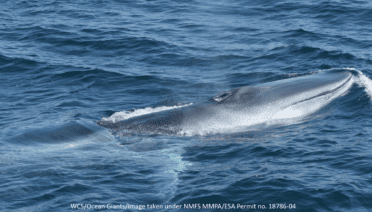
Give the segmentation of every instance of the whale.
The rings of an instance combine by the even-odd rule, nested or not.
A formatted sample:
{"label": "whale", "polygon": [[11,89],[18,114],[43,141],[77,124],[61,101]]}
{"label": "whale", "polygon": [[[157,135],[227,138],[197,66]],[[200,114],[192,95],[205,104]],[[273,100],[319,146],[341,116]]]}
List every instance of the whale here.
{"label": "whale", "polygon": [[239,131],[248,131],[256,126],[260,126],[270,123],[277,123],[283,120],[293,120],[309,116],[327,105],[335,99],[347,93],[353,82],[353,77],[352,73],[346,71],[340,72],[327,72],[323,72],[295,77],[249,86],[245,86],[233,89],[219,94],[206,100],[187,106],[133,117],[117,122],[102,120],[97,122],[98,125],[112,130],[112,132],[125,132],[151,134],[166,134],[199,135],[214,133],[227,133]]}

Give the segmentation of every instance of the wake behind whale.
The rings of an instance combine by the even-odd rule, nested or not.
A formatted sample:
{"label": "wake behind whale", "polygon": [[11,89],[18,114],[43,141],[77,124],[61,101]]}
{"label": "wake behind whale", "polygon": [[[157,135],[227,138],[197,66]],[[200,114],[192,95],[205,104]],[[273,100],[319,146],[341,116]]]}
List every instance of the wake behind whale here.
{"label": "wake behind whale", "polygon": [[353,75],[349,72],[324,72],[315,74],[271,82],[253,86],[245,86],[228,91],[218,95],[206,101],[190,105],[132,117],[116,122],[109,118],[104,118],[98,122],[98,125],[109,128],[115,132],[122,131],[151,134],[203,135],[213,133],[223,133],[245,131],[252,129],[258,125],[276,123],[285,120],[291,120],[307,116],[317,111],[331,102],[332,100],[345,94],[354,82]]}

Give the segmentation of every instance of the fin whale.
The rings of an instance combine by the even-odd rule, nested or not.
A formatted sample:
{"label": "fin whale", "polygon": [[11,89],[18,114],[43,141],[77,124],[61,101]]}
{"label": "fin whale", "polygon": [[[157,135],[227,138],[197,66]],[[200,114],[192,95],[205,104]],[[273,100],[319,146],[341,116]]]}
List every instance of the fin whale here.
{"label": "fin whale", "polygon": [[97,121],[98,125],[109,128],[115,132],[120,131],[124,131],[149,134],[184,134],[188,135],[232,132],[240,128],[247,130],[249,126],[252,126],[270,121],[295,118],[309,115],[315,112],[329,103],[334,99],[344,94],[349,89],[353,82],[353,75],[349,72],[322,72],[320,73],[265,83],[253,86],[246,86],[234,89],[220,94],[206,101],[180,108],[153,113],[135,117],[124,120],[118,123],[114,123],[110,121]]}

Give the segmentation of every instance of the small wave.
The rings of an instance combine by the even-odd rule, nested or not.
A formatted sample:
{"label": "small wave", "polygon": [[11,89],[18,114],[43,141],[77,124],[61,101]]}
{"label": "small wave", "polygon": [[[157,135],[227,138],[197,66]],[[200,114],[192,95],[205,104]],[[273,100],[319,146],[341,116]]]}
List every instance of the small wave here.
{"label": "small wave", "polygon": [[164,106],[153,108],[149,107],[142,109],[137,109],[133,111],[125,111],[117,112],[112,115],[109,117],[103,117],[101,120],[103,121],[115,123],[128,119],[135,117],[153,113],[169,110],[174,109],[180,108],[194,104],[192,103],[188,104],[173,106]]}
{"label": "small wave", "polygon": [[355,70],[359,73],[358,74],[356,78],[356,83],[360,86],[365,88],[365,91],[371,100],[372,100],[372,81],[368,76],[364,75],[361,71],[357,70]]}

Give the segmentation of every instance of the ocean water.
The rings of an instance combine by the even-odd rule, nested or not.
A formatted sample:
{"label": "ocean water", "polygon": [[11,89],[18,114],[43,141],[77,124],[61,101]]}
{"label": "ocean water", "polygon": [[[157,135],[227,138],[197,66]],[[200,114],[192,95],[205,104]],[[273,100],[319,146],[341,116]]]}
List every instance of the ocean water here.
{"label": "ocean water", "polygon": [[[142,0],[135,1],[117,0],[36,1],[29,0],[1,0],[0,6],[0,211],[74,211],[79,210],[102,211],[222,211],[372,211],[372,61],[372,2],[364,0],[293,1],[289,0],[216,1]],[[231,114],[224,114],[216,126],[207,119],[198,121],[194,126],[176,131],[109,128],[99,123],[118,124],[130,120],[189,108],[224,92],[244,86],[257,86],[266,83],[324,73],[343,73],[353,74],[351,84],[341,93],[326,100],[308,103],[314,110],[295,117],[286,113],[275,121],[270,115],[254,125],[241,124],[239,117],[245,116],[236,112],[234,121],[227,122]]]}

